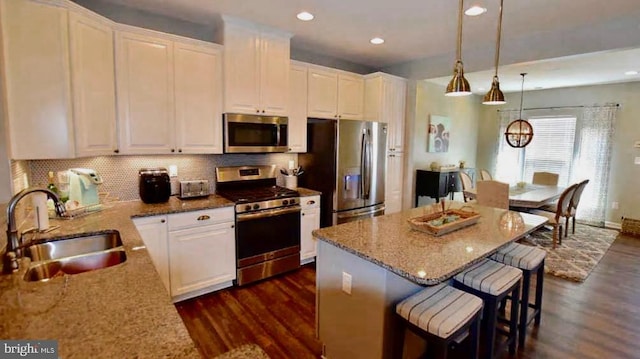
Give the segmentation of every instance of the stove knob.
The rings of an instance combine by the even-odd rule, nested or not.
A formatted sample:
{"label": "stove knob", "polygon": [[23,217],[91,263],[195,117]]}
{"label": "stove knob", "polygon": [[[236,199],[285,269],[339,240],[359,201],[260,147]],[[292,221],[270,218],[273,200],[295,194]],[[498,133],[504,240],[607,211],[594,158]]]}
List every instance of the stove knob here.
{"label": "stove knob", "polygon": [[289,202],[291,205],[296,204],[296,200],[295,199],[291,199]]}
{"label": "stove knob", "polygon": [[288,200],[284,200],[283,199],[282,204],[285,205],[289,204],[289,201]]}
{"label": "stove knob", "polygon": [[256,210],[260,208],[260,205],[258,204],[254,204],[253,207],[254,210]]}
{"label": "stove knob", "polygon": [[250,211],[251,210],[251,206],[250,205],[246,205],[244,208],[245,211]]}

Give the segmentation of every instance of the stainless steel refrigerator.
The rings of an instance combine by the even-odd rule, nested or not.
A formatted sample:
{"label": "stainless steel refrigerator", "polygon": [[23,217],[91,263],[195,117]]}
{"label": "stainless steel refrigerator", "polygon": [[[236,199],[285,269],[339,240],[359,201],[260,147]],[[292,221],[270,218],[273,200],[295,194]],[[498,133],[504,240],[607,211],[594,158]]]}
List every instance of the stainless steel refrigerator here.
{"label": "stainless steel refrigerator", "polygon": [[384,214],[386,147],[387,125],[383,123],[341,119],[339,120],[315,119],[309,118],[307,128],[307,153],[298,154],[298,162],[306,172],[298,178],[300,186],[322,192],[321,199],[321,228],[333,225]]}

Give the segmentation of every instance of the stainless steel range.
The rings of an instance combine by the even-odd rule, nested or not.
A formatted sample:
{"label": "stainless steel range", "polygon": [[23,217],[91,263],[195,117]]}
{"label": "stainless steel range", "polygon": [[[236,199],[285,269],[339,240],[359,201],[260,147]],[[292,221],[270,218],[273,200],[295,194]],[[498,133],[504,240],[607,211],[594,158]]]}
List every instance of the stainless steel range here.
{"label": "stainless steel range", "polygon": [[298,192],[276,185],[276,165],[264,166],[216,167],[216,193],[235,202],[236,223],[237,285],[243,285],[301,267],[300,266],[300,201]]}

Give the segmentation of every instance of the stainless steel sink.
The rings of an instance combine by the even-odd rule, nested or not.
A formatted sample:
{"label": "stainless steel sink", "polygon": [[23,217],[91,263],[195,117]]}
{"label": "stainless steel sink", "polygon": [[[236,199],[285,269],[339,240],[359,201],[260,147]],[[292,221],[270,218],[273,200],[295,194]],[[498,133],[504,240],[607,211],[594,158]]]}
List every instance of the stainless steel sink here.
{"label": "stainless steel sink", "polygon": [[114,230],[101,233],[67,238],[32,245],[26,248],[26,255],[32,259],[31,264],[24,277],[25,281],[42,281],[67,274],[71,275],[108,267],[122,263],[126,260],[126,256],[119,233]]}
{"label": "stainless steel sink", "polygon": [[84,254],[106,250],[122,246],[122,242],[118,231],[108,231],[98,234],[94,234],[83,236],[76,236],[32,245],[26,248],[25,256],[31,258],[33,262],[56,259]]}

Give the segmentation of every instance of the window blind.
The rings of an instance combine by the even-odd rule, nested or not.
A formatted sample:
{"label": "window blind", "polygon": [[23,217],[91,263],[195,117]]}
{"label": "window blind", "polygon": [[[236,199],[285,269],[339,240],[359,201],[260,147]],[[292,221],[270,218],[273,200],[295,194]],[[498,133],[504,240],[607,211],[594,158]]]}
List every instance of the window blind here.
{"label": "window blind", "polygon": [[574,155],[574,150],[576,126],[576,117],[556,117],[554,118],[531,118],[529,121],[533,128],[534,136],[532,141],[524,150],[524,157],[523,180],[529,182],[531,181],[534,172],[550,172],[559,174],[559,186],[566,186],[569,184],[572,164]]}

